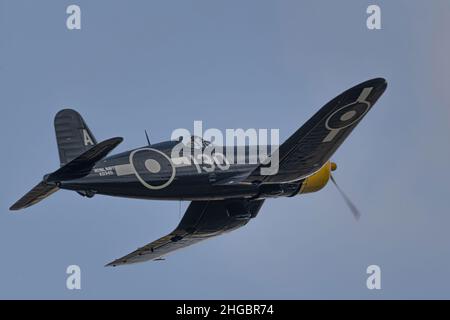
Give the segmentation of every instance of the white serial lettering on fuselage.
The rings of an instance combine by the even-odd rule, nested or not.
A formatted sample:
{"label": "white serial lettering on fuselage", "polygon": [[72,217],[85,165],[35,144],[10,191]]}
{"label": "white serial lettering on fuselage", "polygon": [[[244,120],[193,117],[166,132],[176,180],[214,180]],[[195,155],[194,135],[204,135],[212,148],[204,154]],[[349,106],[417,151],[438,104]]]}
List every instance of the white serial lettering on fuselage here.
{"label": "white serial lettering on fuselage", "polygon": [[110,176],[115,175],[115,172],[114,167],[106,167],[102,168],[96,168],[94,169],[94,173],[98,174],[100,176]]}

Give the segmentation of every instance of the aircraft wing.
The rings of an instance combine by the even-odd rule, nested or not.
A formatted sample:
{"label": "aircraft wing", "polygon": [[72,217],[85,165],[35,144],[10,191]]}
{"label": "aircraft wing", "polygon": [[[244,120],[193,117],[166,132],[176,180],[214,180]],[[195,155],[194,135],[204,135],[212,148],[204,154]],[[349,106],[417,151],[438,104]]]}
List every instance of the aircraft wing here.
{"label": "aircraft wing", "polygon": [[150,260],[159,260],[164,256],[172,252],[210,238],[229,232],[245,225],[258,214],[264,200],[256,200],[238,199],[236,200],[202,201],[193,201],[190,205],[177,228],[169,234],[127,255],[108,264],[107,266],[116,266],[144,262]]}
{"label": "aircraft wing", "polygon": [[[271,175],[261,175],[261,169],[266,166],[262,165],[258,168],[247,178],[245,182],[256,182],[279,183],[299,180],[319,170],[330,158],[384,92],[387,87],[386,79],[378,78],[362,83],[346,91],[328,103],[321,109],[296,132],[278,148],[278,173]],[[277,158],[272,155],[272,161]]]}

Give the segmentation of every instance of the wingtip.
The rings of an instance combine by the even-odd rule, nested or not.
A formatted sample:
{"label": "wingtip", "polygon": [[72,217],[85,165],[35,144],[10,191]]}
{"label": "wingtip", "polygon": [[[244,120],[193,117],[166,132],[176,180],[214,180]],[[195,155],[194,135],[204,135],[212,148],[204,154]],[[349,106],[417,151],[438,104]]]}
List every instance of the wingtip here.
{"label": "wingtip", "polygon": [[16,212],[24,208],[20,206],[19,207],[16,203],[12,205],[9,209],[9,211],[13,211]]}
{"label": "wingtip", "polygon": [[384,77],[378,77],[366,81],[358,85],[358,86],[362,86],[373,85],[378,87],[379,86],[387,86],[388,82]]}
{"label": "wingtip", "polygon": [[113,261],[105,265],[104,267],[118,267],[116,266],[120,265],[120,261],[116,260]]}
{"label": "wingtip", "polygon": [[388,87],[386,86],[388,86],[388,82],[386,78],[380,77],[381,78],[376,78],[376,81],[380,83],[380,85]]}
{"label": "wingtip", "polygon": [[379,78],[375,78],[374,80],[379,82],[386,83],[387,83],[387,82],[386,78],[382,77],[377,77]]}
{"label": "wingtip", "polygon": [[105,265],[105,267],[116,267],[118,266],[127,264],[127,260],[123,260],[119,259],[117,260],[115,260]]}

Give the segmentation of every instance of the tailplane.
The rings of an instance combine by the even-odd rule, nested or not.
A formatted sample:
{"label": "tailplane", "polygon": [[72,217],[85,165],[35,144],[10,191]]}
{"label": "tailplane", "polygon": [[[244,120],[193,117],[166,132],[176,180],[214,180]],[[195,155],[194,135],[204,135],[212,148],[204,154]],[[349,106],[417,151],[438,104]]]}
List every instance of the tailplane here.
{"label": "tailplane", "polygon": [[88,175],[97,162],[107,155],[119,144],[123,141],[123,138],[118,137],[106,140],[96,145],[74,159],[54,172],[50,174],[45,175],[42,181],[12,206],[11,205],[10,210],[15,211],[26,208],[39,202],[59,190],[60,182],[81,178]]}
{"label": "tailplane", "polygon": [[35,204],[41,201],[49,196],[59,190],[59,189],[56,185],[52,185],[48,184],[44,181],[42,181],[19,200],[12,206],[10,208],[11,211],[15,211],[26,208]]}
{"label": "tailplane", "polygon": [[119,144],[124,140],[120,137],[112,138],[98,143],[82,118],[77,112],[73,110],[66,109],[59,112],[55,118],[55,127],[61,166],[58,170],[44,176],[43,180],[24,196],[9,208],[14,211],[26,208],[39,202],[59,190],[60,182],[72,180],[81,178],[89,174],[96,163],[105,157]]}

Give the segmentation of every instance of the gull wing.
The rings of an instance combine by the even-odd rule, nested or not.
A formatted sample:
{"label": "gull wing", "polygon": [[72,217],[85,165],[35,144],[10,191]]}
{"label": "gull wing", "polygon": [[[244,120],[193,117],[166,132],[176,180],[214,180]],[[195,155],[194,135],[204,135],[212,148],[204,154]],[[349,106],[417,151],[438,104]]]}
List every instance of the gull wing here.
{"label": "gull wing", "polygon": [[297,181],[316,172],[325,164],[377,101],[387,88],[387,83],[385,79],[377,78],[362,83],[346,91],[328,103],[320,110],[288,139],[284,142],[271,158],[276,163],[271,167],[277,169],[268,174],[262,174],[262,170],[267,164],[260,165],[246,180],[246,182],[255,182],[278,183]]}
{"label": "gull wing", "polygon": [[256,200],[238,199],[236,200],[204,201],[193,201],[190,205],[177,228],[169,234],[157,240],[146,245],[127,255],[108,264],[107,266],[116,266],[128,264],[132,264],[152,260],[160,260],[164,256],[179,249],[184,248],[210,238],[232,231],[245,225],[258,214],[264,200]]}

